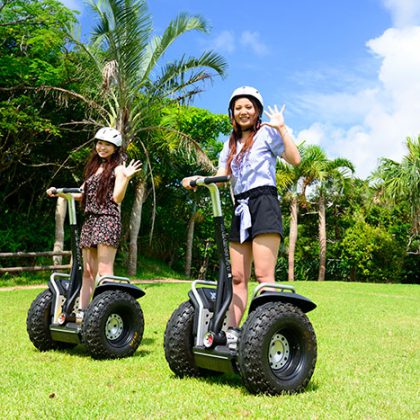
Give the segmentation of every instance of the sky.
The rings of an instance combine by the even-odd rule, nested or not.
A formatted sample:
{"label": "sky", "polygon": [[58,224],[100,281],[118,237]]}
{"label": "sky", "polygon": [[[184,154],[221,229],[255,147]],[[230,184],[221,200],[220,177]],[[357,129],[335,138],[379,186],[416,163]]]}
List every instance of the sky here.
{"label": "sky", "polygon": [[[226,78],[217,77],[205,84],[204,91],[197,96],[192,104],[215,113],[225,113],[231,92],[238,86],[248,85],[256,87],[263,96],[265,105],[286,105],[285,120],[296,141],[320,145],[331,159],[338,157],[349,159],[356,167],[356,177],[365,178],[377,167],[379,157],[384,157],[399,161],[407,153],[405,142],[407,137],[416,138],[420,135],[420,0],[267,0],[263,1],[193,0],[148,0],[148,6],[152,17],[155,34],[161,35],[172,19],[182,12],[203,17],[211,28],[208,34],[188,33],[172,45],[163,62],[184,54],[198,56],[207,50],[214,50],[224,57],[228,65]],[[61,0],[65,5],[80,12],[81,33],[87,38],[94,21],[87,5],[81,0]]]}

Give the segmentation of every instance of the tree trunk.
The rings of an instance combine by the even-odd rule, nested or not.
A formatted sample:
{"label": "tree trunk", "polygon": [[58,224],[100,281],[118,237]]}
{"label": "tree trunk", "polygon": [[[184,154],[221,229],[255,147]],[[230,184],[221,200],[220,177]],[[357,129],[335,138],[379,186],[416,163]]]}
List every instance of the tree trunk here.
{"label": "tree trunk", "polygon": [[201,280],[205,280],[209,261],[209,251],[210,245],[213,241],[209,239],[206,241],[204,256],[203,262],[200,268],[198,275],[198,279]]}
{"label": "tree trunk", "polygon": [[132,276],[136,275],[137,269],[138,246],[137,245],[138,240],[138,236],[141,224],[142,206],[144,202],[145,194],[145,184],[144,180],[139,180],[135,187],[135,197],[130,218],[129,233],[129,252],[128,271],[128,275]]}
{"label": "tree trunk", "polygon": [[[53,252],[62,252],[64,249],[64,225],[66,216],[67,208],[67,200],[61,197],[57,198],[55,213],[55,240],[53,248]],[[62,265],[62,255],[57,255],[53,257],[53,265]]]}
{"label": "tree trunk", "polygon": [[195,223],[196,203],[194,203],[193,208],[192,214],[188,223],[187,234],[186,252],[185,269],[185,275],[189,277],[190,277],[191,273],[192,250],[193,245],[194,233]]}
{"label": "tree trunk", "polygon": [[294,281],[294,263],[295,249],[297,240],[298,232],[298,206],[297,197],[293,196],[290,207],[291,216],[290,225],[289,241],[288,258],[288,281]]}
{"label": "tree trunk", "polygon": [[320,257],[320,261],[318,281],[325,281],[326,263],[327,239],[326,236],[326,220],[325,203],[324,198],[321,193],[319,200],[319,235]]}

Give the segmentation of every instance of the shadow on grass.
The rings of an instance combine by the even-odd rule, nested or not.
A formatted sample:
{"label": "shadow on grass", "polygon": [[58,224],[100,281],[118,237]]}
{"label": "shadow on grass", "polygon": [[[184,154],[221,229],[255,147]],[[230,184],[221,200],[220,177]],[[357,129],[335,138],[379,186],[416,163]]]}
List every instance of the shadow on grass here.
{"label": "shadow on grass", "polygon": [[[224,374],[215,372],[212,372],[207,375],[209,376],[201,377],[200,379],[212,385],[214,384],[219,385],[227,385],[233,388],[242,388],[242,394],[247,395],[253,395],[246,388],[239,374],[228,373]],[[312,393],[317,391],[319,387],[317,383],[310,381],[305,390],[298,394],[303,394]],[[296,394],[292,394],[285,392],[284,395],[298,395]],[[262,395],[263,394],[258,394],[255,396]]]}
{"label": "shadow on grass", "polygon": [[[199,380],[206,383],[210,385],[215,385],[228,386],[235,389],[240,389],[242,394],[249,396],[253,395],[257,397],[260,396],[264,396],[264,394],[253,394],[248,391],[245,386],[239,374],[229,373],[225,373],[208,371],[202,374],[204,375],[200,377],[188,377],[180,378],[173,374],[171,376],[172,379],[181,380],[186,380],[190,379]],[[305,389],[305,390],[297,394],[291,394],[285,391],[284,395],[295,395],[313,393],[318,390],[319,386],[315,381],[311,381]]]}
{"label": "shadow on grass", "polygon": [[227,385],[233,388],[240,388],[244,386],[239,375],[228,373],[224,373],[212,371],[207,372],[203,372],[201,376],[186,376],[181,378],[173,373],[170,375],[171,379],[178,381],[198,380],[207,383],[211,385]]}
{"label": "shadow on grass", "polygon": [[[88,351],[85,344],[79,344],[72,348],[67,348],[51,350],[52,351],[82,358],[92,358]],[[134,354],[129,357],[135,358],[140,357],[144,357],[152,353],[152,352],[143,348],[143,346],[151,346],[155,343],[155,339],[149,338],[144,338],[141,342],[139,347]],[[94,359],[100,361],[113,360],[117,360],[115,359]],[[39,350],[34,349],[35,353]]]}
{"label": "shadow on grass", "polygon": [[304,393],[308,393],[315,392],[319,389],[319,386],[316,381],[315,383],[313,380],[311,380],[305,389]]}
{"label": "shadow on grass", "polygon": [[227,373],[209,372],[204,376],[200,378],[202,380],[210,384],[227,385],[233,388],[241,388],[244,386],[242,382],[241,378],[239,374]]}

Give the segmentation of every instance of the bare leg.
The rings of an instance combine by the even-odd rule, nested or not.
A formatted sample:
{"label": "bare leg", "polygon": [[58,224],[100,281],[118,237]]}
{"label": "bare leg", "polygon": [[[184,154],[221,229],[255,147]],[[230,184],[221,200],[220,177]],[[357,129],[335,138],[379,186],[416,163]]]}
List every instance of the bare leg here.
{"label": "bare leg", "polygon": [[275,269],[281,238],[279,234],[262,234],[254,237],[252,244],[252,249],[254,260],[255,275],[258,282],[262,283],[264,282],[271,283],[275,283]]}
{"label": "bare leg", "polygon": [[83,279],[79,302],[80,309],[85,309],[89,304],[93,291],[95,284],[95,280],[98,268],[97,253],[97,248],[83,248],[82,252],[83,256],[83,264],[84,268],[83,275]]}
{"label": "bare leg", "polygon": [[229,309],[228,322],[228,327],[238,327],[244,313],[247,304],[248,292],[248,282],[251,273],[252,255],[252,244],[248,242],[241,244],[237,242],[232,242],[230,245],[230,252],[233,280],[233,295],[232,302]]}
{"label": "bare leg", "polygon": [[95,286],[96,275],[107,275],[105,274],[113,275],[113,266],[117,249],[110,246],[99,244],[97,248],[85,248],[82,250],[83,254],[84,269],[83,276],[83,281],[80,296],[80,301],[79,305],[80,309],[86,309],[90,302]]}
{"label": "bare leg", "polygon": [[111,246],[100,244],[98,246],[98,269],[97,273],[101,276],[106,275],[113,275],[114,260],[116,255],[117,249]]}

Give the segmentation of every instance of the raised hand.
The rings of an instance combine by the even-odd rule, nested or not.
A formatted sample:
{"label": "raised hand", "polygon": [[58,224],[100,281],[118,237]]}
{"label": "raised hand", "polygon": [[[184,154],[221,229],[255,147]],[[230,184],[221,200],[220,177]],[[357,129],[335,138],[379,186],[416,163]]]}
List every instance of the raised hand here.
{"label": "raised hand", "polygon": [[135,161],[134,162],[134,158],[126,167],[126,162],[123,162],[122,166],[121,171],[123,175],[130,179],[138,172],[140,171],[142,164],[139,160]]}
{"label": "raised hand", "polygon": [[268,107],[268,111],[264,111],[265,115],[271,120],[269,122],[265,122],[260,125],[266,125],[273,128],[280,129],[280,128],[285,126],[285,123],[283,114],[285,109],[284,103],[280,110],[278,108],[275,104],[273,108],[269,106]]}

